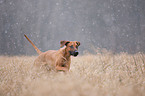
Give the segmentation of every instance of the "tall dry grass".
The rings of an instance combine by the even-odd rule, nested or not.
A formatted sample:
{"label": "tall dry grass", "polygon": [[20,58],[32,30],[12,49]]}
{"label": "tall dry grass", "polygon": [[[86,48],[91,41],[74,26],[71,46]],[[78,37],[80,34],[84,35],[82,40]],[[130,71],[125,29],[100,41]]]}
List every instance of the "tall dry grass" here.
{"label": "tall dry grass", "polygon": [[31,56],[15,56],[11,57],[5,56],[0,56],[0,96],[145,96],[145,55],[143,54],[139,54],[131,55],[124,53],[119,54],[115,55],[108,53],[104,53],[106,54],[88,55],[90,54],[83,56],[79,56],[75,58],[72,57],[72,60],[70,72],[67,73],[59,72],[58,73],[51,71],[50,72],[42,71],[37,72],[32,70],[33,61],[34,61],[36,57],[35,56],[29,57]]}

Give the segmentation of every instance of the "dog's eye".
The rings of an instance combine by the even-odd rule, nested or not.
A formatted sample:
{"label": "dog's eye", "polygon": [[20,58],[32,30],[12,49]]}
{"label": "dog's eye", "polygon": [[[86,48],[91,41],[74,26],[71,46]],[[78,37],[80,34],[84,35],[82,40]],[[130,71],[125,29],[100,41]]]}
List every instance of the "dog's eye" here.
{"label": "dog's eye", "polygon": [[64,67],[67,65],[63,64],[60,66]]}
{"label": "dog's eye", "polygon": [[74,48],[72,44],[70,47],[72,50]]}

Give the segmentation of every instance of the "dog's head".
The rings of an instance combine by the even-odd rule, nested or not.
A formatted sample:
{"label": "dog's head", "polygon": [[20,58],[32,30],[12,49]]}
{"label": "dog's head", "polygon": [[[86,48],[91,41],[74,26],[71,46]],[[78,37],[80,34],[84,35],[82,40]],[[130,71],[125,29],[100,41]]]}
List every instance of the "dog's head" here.
{"label": "dog's head", "polygon": [[78,49],[79,44],[80,46],[80,42],[76,41],[62,41],[60,42],[61,46],[59,47],[63,47],[65,44],[66,48],[66,52],[67,50],[69,54],[73,56],[77,56],[79,54]]}

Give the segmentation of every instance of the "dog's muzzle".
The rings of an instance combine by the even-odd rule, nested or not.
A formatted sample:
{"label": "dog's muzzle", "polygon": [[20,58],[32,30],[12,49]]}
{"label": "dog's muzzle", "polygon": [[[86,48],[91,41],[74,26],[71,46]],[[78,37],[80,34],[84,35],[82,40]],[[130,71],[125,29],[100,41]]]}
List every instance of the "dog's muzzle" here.
{"label": "dog's muzzle", "polygon": [[68,51],[71,53],[69,54],[76,57],[76,56],[80,53],[76,50],[74,51]]}

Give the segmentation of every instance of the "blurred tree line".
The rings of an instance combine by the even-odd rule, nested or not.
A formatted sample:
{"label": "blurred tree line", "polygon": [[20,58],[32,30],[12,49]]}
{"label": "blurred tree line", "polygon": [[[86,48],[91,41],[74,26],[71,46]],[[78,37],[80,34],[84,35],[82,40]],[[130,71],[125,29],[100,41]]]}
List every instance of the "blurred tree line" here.
{"label": "blurred tree line", "polygon": [[125,52],[132,53],[141,52],[145,52],[145,0],[0,0],[0,54],[3,55],[5,54],[10,55],[17,55],[21,54],[26,55],[32,55],[36,53],[28,41],[24,37],[25,33],[36,45],[40,50],[45,51],[51,49],[59,49],[59,44],[60,40],[71,40],[80,41],[81,45],[79,49],[81,53],[87,51],[92,53],[96,52],[97,48],[104,48],[113,52]]}

